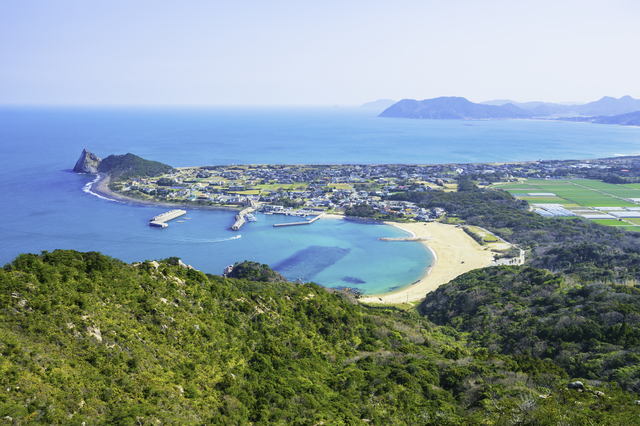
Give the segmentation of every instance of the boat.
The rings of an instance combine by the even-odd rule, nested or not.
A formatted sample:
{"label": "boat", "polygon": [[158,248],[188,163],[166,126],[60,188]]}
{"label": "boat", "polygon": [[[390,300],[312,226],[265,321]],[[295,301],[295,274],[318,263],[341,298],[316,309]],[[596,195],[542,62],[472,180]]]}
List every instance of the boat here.
{"label": "boat", "polygon": [[253,214],[249,213],[245,215],[245,219],[249,222],[257,222],[258,220]]}

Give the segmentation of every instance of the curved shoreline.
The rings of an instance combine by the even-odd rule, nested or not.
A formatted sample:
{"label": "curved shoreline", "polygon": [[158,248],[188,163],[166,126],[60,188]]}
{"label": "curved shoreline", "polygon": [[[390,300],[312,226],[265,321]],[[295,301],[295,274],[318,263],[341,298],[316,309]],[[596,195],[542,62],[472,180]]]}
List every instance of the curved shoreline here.
{"label": "curved shoreline", "polygon": [[370,303],[405,303],[423,299],[427,293],[452,280],[458,276],[475,269],[486,267],[494,264],[492,256],[460,228],[453,225],[448,225],[436,222],[424,223],[407,223],[385,222],[387,224],[404,230],[411,233],[416,237],[428,238],[428,241],[421,242],[434,254],[434,261],[419,281],[392,292],[375,295],[370,295],[360,298],[359,302]]}
{"label": "curved shoreline", "polygon": [[[433,257],[433,262],[425,271],[418,281],[387,293],[370,295],[360,298],[361,303],[399,303],[410,302],[423,299],[427,293],[450,281],[458,276],[471,270],[488,266],[492,264],[493,258],[486,252],[468,235],[461,229],[453,225],[447,225],[436,222],[424,223],[402,223],[332,214],[326,214],[326,218],[342,219],[367,224],[384,224],[398,228],[411,234],[413,238],[420,237],[429,239],[421,242],[431,253]],[[92,182],[88,191],[94,195],[113,201],[142,206],[170,208],[180,207],[193,209],[239,211],[238,208],[223,206],[202,206],[179,203],[164,203],[156,201],[134,199],[114,192],[109,189],[110,175],[98,174],[98,178]]]}
{"label": "curved shoreline", "polygon": [[91,183],[91,186],[88,192],[103,198],[113,201],[121,202],[134,205],[169,208],[180,207],[194,209],[220,210],[233,211],[237,212],[242,208],[238,208],[226,206],[208,206],[179,203],[166,203],[148,200],[141,200],[124,196],[114,192],[109,189],[108,185],[110,181],[110,176],[99,172],[97,179]]}

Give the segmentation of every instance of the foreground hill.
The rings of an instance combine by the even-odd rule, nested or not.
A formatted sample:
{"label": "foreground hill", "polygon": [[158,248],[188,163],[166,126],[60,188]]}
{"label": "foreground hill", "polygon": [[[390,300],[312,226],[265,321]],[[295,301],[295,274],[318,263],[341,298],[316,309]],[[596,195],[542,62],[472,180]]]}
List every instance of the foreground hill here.
{"label": "foreground hill", "polygon": [[615,381],[628,390],[640,389],[640,289],[634,284],[611,284],[599,281],[580,283],[557,274],[529,267],[496,267],[470,272],[429,294],[421,307],[423,313],[437,324],[450,326],[461,332],[468,332],[472,341],[504,354],[519,355],[525,354],[553,361],[571,375],[606,381]]}
{"label": "foreground hill", "polygon": [[534,116],[529,112],[510,104],[501,106],[477,104],[469,101],[461,97],[442,97],[420,101],[405,99],[400,101],[383,111],[379,116],[386,117],[428,119],[500,119],[529,118]]}
{"label": "foreground hill", "polygon": [[615,386],[594,381],[578,391],[565,389],[568,375],[555,364],[526,355],[508,356],[465,344],[464,335],[450,327],[437,327],[418,315],[389,309],[360,307],[350,295],[315,286],[228,279],[185,268],[176,258],[130,265],[94,252],[57,251],[21,255],[0,272],[0,424],[102,424],[106,425],[209,424],[356,424],[395,425],[556,424],[566,418],[565,424],[636,424],[638,417],[633,396]]}

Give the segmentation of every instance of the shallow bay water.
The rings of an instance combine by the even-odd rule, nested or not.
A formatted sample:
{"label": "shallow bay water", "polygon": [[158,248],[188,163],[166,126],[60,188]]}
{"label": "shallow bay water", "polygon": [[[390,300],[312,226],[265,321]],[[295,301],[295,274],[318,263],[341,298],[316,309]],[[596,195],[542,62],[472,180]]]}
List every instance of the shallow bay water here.
{"label": "shallow bay water", "polygon": [[271,265],[293,280],[300,278],[329,286],[357,287],[367,293],[377,293],[415,282],[432,262],[428,250],[419,243],[392,243],[379,241],[379,237],[403,237],[403,231],[385,225],[368,225],[325,218],[309,226],[274,228],[273,223],[292,219],[274,215],[258,215],[259,221],[245,225],[240,232],[229,231],[233,212],[190,209],[184,223],[170,222],[168,229],[150,229],[147,219],[167,209],[133,205],[105,200],[83,191],[93,177],[69,172],[84,147],[101,157],[128,152],[175,166],[242,164],[284,164],[355,163],[359,164],[481,162],[602,157],[640,153],[640,129],[579,123],[563,123],[536,121],[474,121],[384,119],[369,110],[337,108],[229,108],[189,109],[7,108],[0,108],[0,188],[2,199],[0,206],[0,263],[10,262],[19,253],[58,249],[93,250],[130,262],[175,256],[205,272],[219,274],[226,265],[247,259]]}

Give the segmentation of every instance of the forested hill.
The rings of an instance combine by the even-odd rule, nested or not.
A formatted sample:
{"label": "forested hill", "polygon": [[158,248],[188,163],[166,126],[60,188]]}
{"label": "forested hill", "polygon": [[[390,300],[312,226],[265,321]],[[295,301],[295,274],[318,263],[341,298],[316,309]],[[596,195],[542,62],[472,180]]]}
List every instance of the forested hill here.
{"label": "forested hill", "polygon": [[489,352],[487,348],[467,346],[464,335],[450,327],[438,327],[418,315],[384,307],[370,308],[358,305],[352,296],[308,284],[301,285],[221,278],[183,267],[176,258],[130,265],[96,252],[57,251],[21,255],[0,272],[0,424],[151,425],[167,424],[282,425],[346,425],[361,424],[390,425],[565,424],[637,425],[636,395],[622,390],[616,385],[593,381],[578,390],[566,389],[570,378],[557,365],[524,354],[515,356]]}
{"label": "forested hill", "polygon": [[565,219],[545,218],[529,210],[526,201],[519,201],[507,192],[489,189],[472,189],[467,191],[446,193],[441,191],[399,193],[389,197],[394,200],[408,200],[426,208],[441,207],[453,215],[469,224],[483,227],[510,242],[518,245],[527,251],[528,263],[532,266],[558,271],[571,275],[581,280],[611,280],[640,279],[640,233],[623,231],[615,228],[601,225],[585,219]]}
{"label": "forested hill", "polygon": [[161,175],[167,173],[172,170],[171,166],[155,161],[147,160],[130,153],[123,155],[110,155],[102,160],[98,166],[98,172],[110,174],[113,180],[122,179],[127,179],[139,177],[152,177]]}
{"label": "forested hill", "polygon": [[470,272],[428,294],[421,307],[422,312],[436,324],[454,327],[457,331],[470,333],[469,340],[474,344],[502,354],[517,355],[524,354],[550,360],[573,376],[609,382],[615,381],[625,388],[637,392],[640,387],[640,289],[633,283],[618,285],[597,281],[582,283],[530,267],[496,267]]}
{"label": "forested hill", "polygon": [[460,97],[439,97],[441,98],[428,99],[420,101],[409,99],[404,99],[385,109],[379,116],[382,117],[389,117],[423,119],[500,119],[529,118],[534,116],[530,112],[510,104],[501,106],[478,104],[471,102],[464,98]]}

